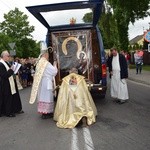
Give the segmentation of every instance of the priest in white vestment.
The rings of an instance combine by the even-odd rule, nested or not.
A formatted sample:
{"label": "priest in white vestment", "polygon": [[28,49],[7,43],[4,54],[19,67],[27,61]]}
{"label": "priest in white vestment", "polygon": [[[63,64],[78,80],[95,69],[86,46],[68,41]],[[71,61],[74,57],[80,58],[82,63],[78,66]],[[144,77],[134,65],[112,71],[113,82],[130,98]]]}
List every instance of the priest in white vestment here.
{"label": "priest in white vestment", "polygon": [[128,78],[128,71],[127,62],[124,56],[124,55],[118,53],[116,49],[114,48],[112,49],[111,50],[112,56],[109,58],[108,63],[109,70],[111,78],[111,89],[110,87],[111,93],[111,97],[117,100],[115,101],[118,102],[121,104],[125,103],[129,98],[127,85],[126,78]]}
{"label": "priest in white vestment", "polygon": [[32,88],[31,95],[29,103],[32,104],[35,102],[36,97],[37,97],[38,103],[38,112],[43,115],[42,116],[43,119],[47,118],[53,113],[54,109],[54,100],[53,85],[54,77],[56,76],[57,72],[57,65],[55,61],[53,66],[48,60],[49,60],[49,55],[48,50],[46,50],[42,52],[41,57],[36,66],[36,70],[35,72],[33,84]]}

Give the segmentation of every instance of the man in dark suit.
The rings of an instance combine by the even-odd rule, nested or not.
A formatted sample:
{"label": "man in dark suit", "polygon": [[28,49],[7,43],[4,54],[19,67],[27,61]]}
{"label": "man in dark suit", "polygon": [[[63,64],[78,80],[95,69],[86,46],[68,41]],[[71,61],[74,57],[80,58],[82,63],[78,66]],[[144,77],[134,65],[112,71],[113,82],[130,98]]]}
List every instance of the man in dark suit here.
{"label": "man in dark suit", "polygon": [[4,51],[1,53],[0,68],[0,116],[2,115],[6,115],[8,117],[15,117],[15,114],[18,113],[23,113],[22,108],[22,106],[19,93],[18,90],[16,82],[14,78],[14,69],[13,65],[11,66],[9,65],[10,53],[9,55],[8,51]]}

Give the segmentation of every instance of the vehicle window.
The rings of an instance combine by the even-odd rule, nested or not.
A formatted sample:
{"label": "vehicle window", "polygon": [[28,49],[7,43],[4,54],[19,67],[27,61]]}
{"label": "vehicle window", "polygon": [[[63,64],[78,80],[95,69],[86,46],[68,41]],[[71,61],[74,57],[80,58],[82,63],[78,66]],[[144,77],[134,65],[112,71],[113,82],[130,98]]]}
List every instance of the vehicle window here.
{"label": "vehicle window", "polygon": [[[76,22],[74,23],[81,24],[79,23],[84,23],[82,19],[83,19],[84,15],[87,13],[92,12],[92,10],[88,8],[89,9],[81,9],[65,10],[58,11],[46,12],[42,12],[41,14],[45,19],[50,26],[56,26],[70,24],[70,22],[72,18],[75,19]],[[91,22],[90,22],[91,24],[93,23]]]}

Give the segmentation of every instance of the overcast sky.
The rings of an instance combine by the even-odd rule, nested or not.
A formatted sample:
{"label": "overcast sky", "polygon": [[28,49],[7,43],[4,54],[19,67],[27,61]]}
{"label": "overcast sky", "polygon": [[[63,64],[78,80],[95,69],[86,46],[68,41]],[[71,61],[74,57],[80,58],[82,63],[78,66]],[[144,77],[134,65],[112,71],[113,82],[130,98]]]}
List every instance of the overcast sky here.
{"label": "overcast sky", "polygon": [[[34,40],[40,41],[44,41],[45,39],[46,34],[47,30],[38,20],[31,15],[25,7],[28,6],[40,5],[54,3],[68,2],[75,1],[85,1],[83,0],[0,0],[0,21],[1,23],[4,19],[3,17],[4,13],[8,13],[10,10],[14,10],[15,7],[19,8],[20,11],[25,12],[23,13],[29,16],[28,21],[31,23],[29,24],[35,26],[35,31],[32,33]],[[149,29],[150,17],[146,17],[148,18],[141,19],[138,21],[136,21],[134,25],[130,24],[129,27],[129,39],[131,39],[139,35],[143,34],[143,30]],[[78,15],[77,12],[76,15]],[[64,16],[60,17],[63,18],[63,17]]]}

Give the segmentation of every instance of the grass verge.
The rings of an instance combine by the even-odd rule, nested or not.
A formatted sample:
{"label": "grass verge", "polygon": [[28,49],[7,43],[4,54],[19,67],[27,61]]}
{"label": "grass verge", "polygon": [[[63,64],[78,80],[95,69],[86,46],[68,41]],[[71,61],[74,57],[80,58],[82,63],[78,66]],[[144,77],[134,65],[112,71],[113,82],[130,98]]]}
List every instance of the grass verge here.
{"label": "grass verge", "polygon": [[[143,64],[142,69],[146,71],[150,71],[150,65],[144,65]],[[135,69],[137,67],[133,64],[130,64],[129,67],[131,69]]]}

